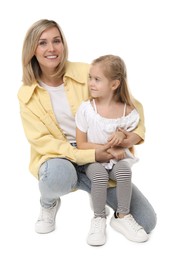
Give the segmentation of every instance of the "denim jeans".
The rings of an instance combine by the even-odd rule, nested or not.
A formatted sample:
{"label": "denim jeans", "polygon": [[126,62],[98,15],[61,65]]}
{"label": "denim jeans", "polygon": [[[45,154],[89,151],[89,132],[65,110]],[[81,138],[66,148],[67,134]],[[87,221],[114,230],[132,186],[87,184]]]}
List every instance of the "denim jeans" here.
{"label": "denim jeans", "polygon": [[[79,166],[73,163],[68,160],[59,158],[54,158],[48,160],[42,164],[39,170],[39,187],[41,195],[40,203],[44,207],[50,207],[54,204],[56,199],[71,192],[72,190],[76,189],[80,189],[86,191],[90,193],[91,185],[90,181],[84,172],[84,166]],[[133,183],[132,186],[132,195],[130,208],[130,212],[138,223],[144,228],[147,233],[150,233],[154,228],[156,224],[156,215],[153,208],[149,202],[145,197]],[[117,207],[116,188],[108,188],[107,197],[107,205],[111,207],[115,211]]]}

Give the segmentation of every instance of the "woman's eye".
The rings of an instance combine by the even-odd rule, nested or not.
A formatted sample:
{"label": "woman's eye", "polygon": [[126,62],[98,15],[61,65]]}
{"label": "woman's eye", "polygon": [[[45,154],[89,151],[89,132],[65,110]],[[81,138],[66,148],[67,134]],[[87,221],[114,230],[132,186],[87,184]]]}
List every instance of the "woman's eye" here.
{"label": "woman's eye", "polygon": [[56,39],[55,41],[54,39],[54,43],[59,43],[57,44],[61,43],[61,40],[60,39]]}
{"label": "woman's eye", "polygon": [[41,41],[40,43],[39,41],[39,45],[44,46],[42,45],[46,45],[46,42],[45,41]]}

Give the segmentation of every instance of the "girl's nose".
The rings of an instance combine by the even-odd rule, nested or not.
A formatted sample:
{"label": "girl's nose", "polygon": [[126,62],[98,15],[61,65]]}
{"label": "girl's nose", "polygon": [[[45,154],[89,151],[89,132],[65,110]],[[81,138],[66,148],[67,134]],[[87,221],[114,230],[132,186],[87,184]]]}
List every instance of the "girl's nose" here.
{"label": "girl's nose", "polygon": [[94,83],[93,79],[89,79],[89,84],[91,87]]}

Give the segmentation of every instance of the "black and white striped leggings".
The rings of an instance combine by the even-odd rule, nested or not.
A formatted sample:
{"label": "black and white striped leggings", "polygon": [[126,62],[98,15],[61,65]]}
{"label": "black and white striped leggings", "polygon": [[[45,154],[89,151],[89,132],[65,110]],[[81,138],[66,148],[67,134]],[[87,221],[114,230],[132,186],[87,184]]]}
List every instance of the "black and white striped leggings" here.
{"label": "black and white striped leggings", "polygon": [[132,172],[130,167],[128,163],[124,160],[120,160],[115,164],[111,170],[106,170],[104,166],[100,163],[96,163],[88,164],[85,169],[86,174],[91,181],[91,195],[95,217],[106,217],[105,210],[106,200],[107,194],[108,182],[109,178],[116,181],[117,205],[117,213],[128,214],[130,209],[131,193],[132,192],[131,183]]}

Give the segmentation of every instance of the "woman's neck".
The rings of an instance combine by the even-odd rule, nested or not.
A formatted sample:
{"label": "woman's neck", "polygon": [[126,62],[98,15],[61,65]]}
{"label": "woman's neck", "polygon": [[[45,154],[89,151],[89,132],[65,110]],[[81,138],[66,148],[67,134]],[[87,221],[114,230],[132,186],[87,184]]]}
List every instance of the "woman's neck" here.
{"label": "woman's neck", "polygon": [[60,86],[63,82],[63,78],[59,79],[51,77],[52,76],[42,75],[41,77],[41,81],[47,85],[50,86],[57,87],[55,86]]}

